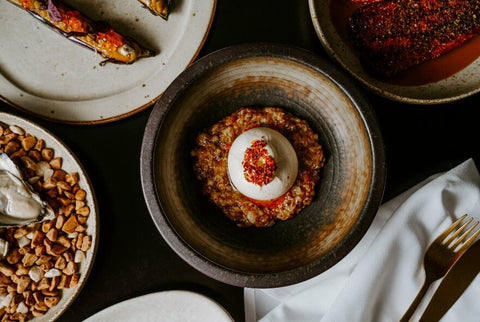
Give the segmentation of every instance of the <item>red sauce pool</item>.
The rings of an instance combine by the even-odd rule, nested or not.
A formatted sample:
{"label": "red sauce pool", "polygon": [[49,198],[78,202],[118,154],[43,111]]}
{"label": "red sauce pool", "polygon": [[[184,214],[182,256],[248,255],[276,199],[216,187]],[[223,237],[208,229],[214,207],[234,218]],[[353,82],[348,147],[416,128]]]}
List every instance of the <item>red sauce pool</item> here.
{"label": "red sauce pool", "polygon": [[[476,36],[466,42],[461,46],[436,59],[414,67],[397,76],[386,81],[388,83],[396,85],[409,86],[415,86],[422,85],[442,80],[460,71],[469,65],[480,56],[480,36]],[[348,38],[346,31],[349,18],[355,9],[361,6],[361,4],[356,4],[349,0],[331,0],[330,11],[331,19],[338,33],[345,42],[355,51]]]}

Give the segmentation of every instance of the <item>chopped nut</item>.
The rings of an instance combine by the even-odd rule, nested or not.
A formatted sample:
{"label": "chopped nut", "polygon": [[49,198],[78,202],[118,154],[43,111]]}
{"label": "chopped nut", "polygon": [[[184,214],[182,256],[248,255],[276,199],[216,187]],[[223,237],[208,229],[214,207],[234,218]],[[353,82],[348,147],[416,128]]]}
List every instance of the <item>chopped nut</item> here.
{"label": "chopped nut", "polygon": [[25,247],[31,243],[31,242],[27,237],[23,236],[23,237],[17,239],[18,246],[21,248]]}
{"label": "chopped nut", "polygon": [[21,255],[25,255],[26,253],[30,252],[31,248],[32,247],[28,244],[30,244],[30,240],[28,238],[24,237],[21,238],[27,241],[28,241],[27,245],[23,246],[23,248],[20,244],[20,239],[19,241],[19,245],[21,248],[18,249],[18,250]]}
{"label": "chopped nut", "polygon": [[50,162],[53,158],[54,153],[53,149],[47,148],[45,148],[41,150],[41,153],[44,160]]}
{"label": "chopped nut", "polygon": [[51,261],[52,257],[47,255],[41,255],[35,263],[37,265],[43,265],[49,263]]}
{"label": "chopped nut", "polygon": [[46,252],[46,248],[45,245],[39,245],[35,247],[35,255],[40,256]]}
{"label": "chopped nut", "polygon": [[24,135],[25,133],[25,131],[20,127],[16,125],[10,125],[9,128],[11,132],[17,135]]}
{"label": "chopped nut", "polygon": [[82,244],[80,248],[81,250],[86,252],[91,246],[91,236],[87,235],[83,237]]}
{"label": "chopped nut", "polygon": [[71,262],[68,262],[65,268],[65,269],[62,270],[63,273],[67,275],[73,275],[75,273],[76,269],[75,263],[73,261],[69,261]]}
{"label": "chopped nut", "polygon": [[15,270],[10,266],[1,262],[0,263],[0,273],[4,274],[4,275],[9,277],[13,275],[15,272]]}
{"label": "chopped nut", "polygon": [[44,290],[43,289],[42,294],[49,296],[54,295],[58,295],[53,293],[57,287],[60,281],[60,276],[55,276],[51,278],[51,283],[49,288],[47,289],[49,290]]}
{"label": "chopped nut", "polygon": [[34,306],[35,302],[35,299],[33,295],[33,292],[27,291],[29,292],[25,292],[24,298],[25,296],[25,304],[27,304],[29,306]]}
{"label": "chopped nut", "polygon": [[18,276],[27,275],[29,273],[29,269],[25,268],[27,267],[21,266],[19,267],[18,267],[16,272],[14,273]]}
{"label": "chopped nut", "polygon": [[67,260],[65,261],[70,262],[74,260],[74,256],[72,252],[70,251],[66,251],[63,255],[63,257]]}
{"label": "chopped nut", "polygon": [[75,230],[77,232],[85,232],[86,230],[85,226],[81,225],[78,225]]}
{"label": "chopped nut", "polygon": [[9,307],[14,297],[14,294],[10,292],[5,297],[0,303],[0,307]]}
{"label": "chopped nut", "polygon": [[50,229],[54,226],[54,221],[52,220],[48,221],[46,221],[42,223],[42,232],[47,233],[51,230]]}
{"label": "chopped nut", "polygon": [[85,206],[77,210],[77,214],[83,216],[87,217],[90,213],[90,208],[87,206]]}
{"label": "chopped nut", "polygon": [[63,257],[58,257],[55,263],[54,267],[59,270],[63,270],[66,266],[66,259]]}
{"label": "chopped nut", "polygon": [[47,190],[51,189],[56,188],[57,182],[57,180],[52,177],[50,177],[44,182],[43,187],[43,188]]}
{"label": "chopped nut", "polygon": [[[42,151],[45,146],[45,144],[44,140],[40,139],[38,139],[35,145],[34,149],[38,151]],[[52,156],[53,154],[53,149],[52,151]]]}
{"label": "chopped nut", "polygon": [[26,254],[25,254],[22,260],[23,265],[26,267],[31,267],[35,263],[38,258],[35,254],[28,253]]}
{"label": "chopped nut", "polygon": [[21,159],[26,168],[35,172],[37,170],[37,166],[36,162],[31,159],[31,158],[27,156],[22,156]]}
{"label": "chopped nut", "polygon": [[32,150],[27,153],[27,154],[30,158],[36,162],[38,166],[38,162],[42,160],[42,158],[41,153],[35,150]]}
{"label": "chopped nut", "polygon": [[51,167],[54,169],[61,169],[62,165],[62,158],[60,157],[55,157],[57,158],[53,158],[50,162]]}
{"label": "chopped nut", "polygon": [[57,296],[53,297],[45,297],[45,301],[44,299],[46,306],[48,306],[50,308],[56,305],[59,301],[59,297]]}
{"label": "chopped nut", "polygon": [[26,136],[21,142],[21,144],[24,150],[28,151],[32,148],[34,147],[37,142],[37,140],[35,137],[31,136]]}
{"label": "chopped nut", "polygon": [[[69,248],[57,243],[54,243],[51,248],[50,252],[52,255],[59,256],[67,250]],[[48,254],[48,251],[47,252]]]}
{"label": "chopped nut", "polygon": [[6,259],[9,264],[15,264],[19,262],[22,257],[22,254],[20,254],[18,248],[17,250],[16,248],[9,252],[9,253],[6,258]]}
{"label": "chopped nut", "polygon": [[[0,287],[4,288],[4,287],[12,285],[13,283],[10,277],[9,277],[2,273],[0,273]],[[0,306],[1,308],[1,304]]]}
{"label": "chopped nut", "polygon": [[34,247],[38,246],[43,244],[43,241],[45,237],[45,234],[40,230],[38,230],[34,232],[32,241],[31,242],[31,246]]}
{"label": "chopped nut", "polygon": [[85,202],[80,200],[76,200],[75,203],[75,210],[77,210],[85,206]]}
{"label": "chopped nut", "polygon": [[59,189],[59,193],[63,193],[63,191],[70,191],[71,189],[71,187],[67,182],[63,181],[58,181],[57,184],[57,188]]}
{"label": "chopped nut", "polygon": [[28,307],[26,306],[24,302],[21,302],[18,306],[16,312],[19,313],[23,314],[27,314],[29,311]]}
{"label": "chopped nut", "polygon": [[69,287],[70,288],[76,286],[78,283],[80,276],[79,274],[75,274],[73,275],[72,275],[70,280]]}
{"label": "chopped nut", "polygon": [[79,189],[75,194],[75,199],[78,200],[82,201],[85,200],[86,196],[86,194],[85,190],[81,189]]}
{"label": "chopped nut", "polygon": [[44,302],[40,302],[36,303],[34,307],[36,309],[34,310],[46,312],[48,309],[48,308]]}
{"label": "chopped nut", "polygon": [[25,275],[20,277],[19,276],[19,280],[17,284],[17,293],[21,294],[22,293],[26,290],[29,285],[31,280],[29,276]]}
{"label": "chopped nut", "polygon": [[50,278],[58,276],[61,276],[61,272],[57,269],[55,268],[53,268],[51,269],[44,274],[45,277]]}
{"label": "chopped nut", "polygon": [[51,228],[46,235],[46,236],[50,241],[54,242],[56,241],[58,236],[58,232],[57,229],[53,228]]}
{"label": "chopped nut", "polygon": [[71,277],[70,275],[62,274],[60,280],[60,281],[57,287],[59,289],[69,288],[70,287]]}
{"label": "chopped nut", "polygon": [[68,217],[69,216],[70,216],[75,209],[75,205],[74,204],[70,204],[66,206],[63,210],[63,214]]}
{"label": "chopped nut", "polygon": [[62,215],[58,215],[56,219],[55,228],[60,230],[63,226],[65,222],[65,217]]}
{"label": "chopped nut", "polygon": [[78,222],[75,216],[70,216],[68,220],[65,223],[62,228],[63,231],[67,233],[71,233],[75,231],[76,227],[78,226]]}
{"label": "chopped nut", "polygon": [[67,247],[65,248],[70,248],[71,246],[71,242],[68,237],[64,236],[61,236],[57,238],[57,243],[62,245],[63,246]]}
{"label": "chopped nut", "polygon": [[78,173],[70,173],[65,176],[65,181],[72,187],[76,184],[78,183],[79,178]]}
{"label": "chopped nut", "polygon": [[64,170],[60,169],[56,169],[55,171],[54,169],[53,177],[59,181],[64,181],[67,174]]}
{"label": "chopped nut", "polygon": [[20,146],[17,142],[13,141],[11,142],[9,142],[5,147],[4,151],[7,155],[11,155],[15,152],[20,148]]}
{"label": "chopped nut", "polygon": [[81,224],[85,224],[87,222],[88,218],[88,217],[80,215],[78,215],[77,218],[78,223]]}
{"label": "chopped nut", "polygon": [[84,252],[80,250],[78,250],[75,252],[75,256],[74,261],[75,263],[79,263],[85,260],[86,256]]}
{"label": "chopped nut", "polygon": [[65,196],[66,197],[71,200],[73,201],[75,198],[74,192],[73,194],[71,191],[63,191],[63,193]]}
{"label": "chopped nut", "polygon": [[[44,290],[49,288],[50,287],[50,283],[48,279],[47,278],[48,276],[45,276],[46,275],[48,274],[48,272],[44,274],[44,275],[44,278],[41,279],[37,287],[38,290]],[[34,295],[35,296],[37,293],[34,294]]]}
{"label": "chopped nut", "polygon": [[29,270],[28,274],[32,281],[33,280],[34,282],[38,282],[43,278],[44,274],[43,270],[38,266],[34,266]]}
{"label": "chopped nut", "polygon": [[44,181],[48,181],[46,180],[51,177],[53,173],[53,171],[51,168],[49,163],[45,161],[39,161],[41,162],[37,162],[37,166],[36,175],[42,177]]}
{"label": "chopped nut", "polygon": [[62,197],[58,197],[56,200],[64,207],[65,207],[71,204],[73,202],[70,199]]}
{"label": "chopped nut", "polygon": [[28,232],[26,228],[22,227],[20,227],[16,229],[15,230],[13,237],[17,239],[27,235]]}

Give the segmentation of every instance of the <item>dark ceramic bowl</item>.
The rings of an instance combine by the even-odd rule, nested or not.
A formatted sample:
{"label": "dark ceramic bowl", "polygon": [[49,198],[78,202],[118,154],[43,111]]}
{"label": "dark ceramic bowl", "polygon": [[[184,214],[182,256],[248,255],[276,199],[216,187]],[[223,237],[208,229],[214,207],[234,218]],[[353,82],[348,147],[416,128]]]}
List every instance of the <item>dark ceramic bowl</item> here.
{"label": "dark ceramic bowl", "polygon": [[[346,255],[363,236],[375,215],[382,198],[385,179],[385,160],[382,139],[374,116],[367,103],[350,81],[328,63],[309,52],[288,46],[271,44],[247,44],[219,50],[197,61],[174,81],[154,107],[145,130],[141,155],[141,173],[144,196],[153,219],[162,236],[177,254],[196,269],[213,278],[233,285],[251,287],[278,287],[306,280],[328,269]],[[238,109],[246,106],[255,107],[274,106],[281,107],[295,115],[308,121],[313,130],[320,134],[320,141],[326,152],[327,161],[316,187],[316,195],[313,202],[292,219],[277,224],[269,228],[239,228],[202,194],[202,184],[196,179],[190,154],[198,133]]]}

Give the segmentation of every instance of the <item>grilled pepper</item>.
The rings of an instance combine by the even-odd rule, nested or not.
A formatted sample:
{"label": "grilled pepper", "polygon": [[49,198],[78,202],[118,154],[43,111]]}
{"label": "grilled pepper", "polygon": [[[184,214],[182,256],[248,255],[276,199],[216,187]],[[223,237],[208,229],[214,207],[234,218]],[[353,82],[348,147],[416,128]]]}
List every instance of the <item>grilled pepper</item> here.
{"label": "grilled pepper", "polygon": [[22,8],[31,14],[36,18],[45,23],[64,36],[73,41],[97,52],[107,59],[101,63],[112,62],[128,64],[132,63],[142,57],[154,56],[155,52],[145,48],[140,45],[134,40],[117,32],[104,22],[93,21],[78,11],[71,8],[65,4],[59,1],[47,0],[7,0],[10,2]]}
{"label": "grilled pepper", "polygon": [[137,0],[139,1],[143,4],[144,4],[146,8],[150,9],[150,11],[156,15],[160,16],[166,20],[168,19],[168,16],[172,8],[173,8],[174,2],[173,0]]}

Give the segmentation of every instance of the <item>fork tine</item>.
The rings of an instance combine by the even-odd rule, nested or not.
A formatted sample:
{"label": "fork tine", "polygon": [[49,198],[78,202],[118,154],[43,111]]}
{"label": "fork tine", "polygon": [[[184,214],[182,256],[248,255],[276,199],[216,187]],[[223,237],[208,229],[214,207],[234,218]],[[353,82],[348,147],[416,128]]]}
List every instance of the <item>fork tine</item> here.
{"label": "fork tine", "polygon": [[[478,230],[467,239],[460,247],[458,250],[458,254],[459,252],[460,254],[467,250],[474,241],[479,234],[480,234],[480,230]],[[469,228],[469,232],[479,224],[478,221],[470,230]],[[456,245],[455,248],[457,247]]]}
{"label": "fork tine", "polygon": [[437,237],[435,241],[443,241],[467,216],[467,214],[464,214],[463,216],[456,221],[448,228],[442,233]]}
{"label": "fork tine", "polygon": [[[447,245],[447,246],[451,244],[452,242],[473,220],[473,218],[471,218],[465,222],[461,227],[456,230],[446,242],[443,243]],[[460,240],[465,237],[464,235],[458,239]],[[468,232],[472,231],[471,230],[471,229],[467,231]]]}
{"label": "fork tine", "polygon": [[[470,232],[478,226],[478,222],[477,222],[474,224],[459,237],[453,244],[451,248],[454,249],[470,234]],[[464,227],[462,225],[462,228],[458,230],[461,231]]]}

